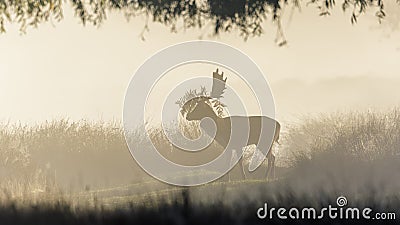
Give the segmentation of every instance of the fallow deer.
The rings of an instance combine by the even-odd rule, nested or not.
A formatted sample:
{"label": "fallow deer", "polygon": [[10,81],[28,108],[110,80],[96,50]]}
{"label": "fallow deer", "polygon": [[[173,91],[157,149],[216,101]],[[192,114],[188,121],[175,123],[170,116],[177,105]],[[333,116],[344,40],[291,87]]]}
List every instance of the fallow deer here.
{"label": "fallow deer", "polygon": [[[223,79],[223,71],[220,75],[217,70],[213,74],[213,82],[212,91],[210,96],[201,96],[193,98],[185,103],[181,108],[181,112],[184,118],[189,121],[199,121],[205,118],[210,118],[214,123],[200,123],[201,128],[210,136],[214,136],[214,140],[218,143],[225,149],[229,148],[236,149],[241,149],[250,145],[256,145],[258,149],[269,149],[266,157],[268,160],[268,165],[266,173],[267,180],[271,173],[273,178],[275,175],[275,157],[272,151],[272,147],[275,142],[279,144],[280,123],[273,119],[265,116],[231,116],[223,117],[217,112],[221,112],[221,107],[225,106],[217,99],[221,98],[223,93],[226,88],[226,82],[227,78]],[[242,161],[239,165],[243,173],[244,178],[246,177],[243,165],[243,158]],[[247,138],[247,143],[237,140]]]}

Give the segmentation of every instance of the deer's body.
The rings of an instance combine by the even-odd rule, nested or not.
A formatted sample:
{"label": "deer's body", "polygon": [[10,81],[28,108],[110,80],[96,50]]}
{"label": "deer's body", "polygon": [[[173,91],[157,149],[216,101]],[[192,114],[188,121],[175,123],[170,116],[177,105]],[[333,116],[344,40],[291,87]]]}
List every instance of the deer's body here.
{"label": "deer's body", "polygon": [[[268,166],[266,174],[267,179],[271,172],[274,177],[275,157],[271,151],[274,143],[279,143],[280,124],[274,119],[264,116],[235,116],[223,117],[215,112],[212,108],[217,108],[217,112],[221,112],[221,107],[225,106],[219,102],[213,102],[212,99],[217,99],[221,98],[226,87],[226,82],[227,78],[224,79],[223,74],[219,74],[218,69],[213,74],[213,84],[211,94],[210,96],[198,96],[187,101],[182,105],[181,112],[188,121],[201,121],[200,125],[203,130],[209,135],[226,150],[237,150],[242,149],[247,146],[255,144],[259,150],[263,151],[268,150],[266,157],[268,160]],[[239,165],[242,169],[244,177],[243,161]],[[213,123],[209,120],[202,120],[209,117],[213,122]]]}
{"label": "deer's body", "polygon": [[[231,140],[230,146],[239,148],[254,144],[261,148],[270,146],[259,146],[262,145],[267,144],[268,140],[264,141],[260,138],[260,134],[263,132],[271,133],[271,127],[265,127],[268,126],[275,126],[274,135],[274,141],[277,142],[279,141],[280,124],[276,121],[268,117],[264,116],[252,116],[248,117],[242,116],[229,116],[231,117],[216,118],[212,118],[217,126],[217,132],[215,136],[215,140],[223,147],[227,147],[231,138],[232,133],[232,129],[240,129],[244,132],[247,128],[243,127],[248,125],[249,129],[247,142],[245,146],[235,146],[235,141]],[[206,123],[201,123],[200,125],[209,135],[213,135],[213,125]],[[241,138],[247,138],[242,136],[241,136]],[[246,134],[242,134],[247,136],[247,131]]]}

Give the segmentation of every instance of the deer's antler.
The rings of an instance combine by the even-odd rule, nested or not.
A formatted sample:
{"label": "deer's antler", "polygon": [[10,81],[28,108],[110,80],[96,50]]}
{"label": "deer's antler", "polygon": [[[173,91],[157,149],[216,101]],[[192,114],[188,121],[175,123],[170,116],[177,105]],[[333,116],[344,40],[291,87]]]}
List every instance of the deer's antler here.
{"label": "deer's antler", "polygon": [[212,98],[217,98],[217,99],[221,98],[226,88],[226,84],[227,78],[224,79],[223,74],[225,73],[218,74],[218,69],[214,72],[213,73],[213,81],[211,95]]}

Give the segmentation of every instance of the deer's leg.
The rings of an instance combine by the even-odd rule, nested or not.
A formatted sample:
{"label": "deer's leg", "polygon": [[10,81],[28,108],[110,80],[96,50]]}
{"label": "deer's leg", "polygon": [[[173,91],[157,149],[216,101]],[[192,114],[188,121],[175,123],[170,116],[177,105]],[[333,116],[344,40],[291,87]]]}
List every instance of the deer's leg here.
{"label": "deer's leg", "polygon": [[[232,155],[230,161],[229,167],[231,167],[234,161],[236,161],[238,156],[237,157],[237,153],[236,150],[232,150]],[[228,172],[228,180],[230,183],[231,179],[231,173],[233,170],[233,169],[235,166]]]}
{"label": "deer's leg", "polygon": [[240,159],[240,163],[239,161],[238,163],[242,172],[243,180],[247,179],[246,178],[245,168],[244,170],[245,166],[242,164],[244,164],[243,155]]}
{"label": "deer's leg", "polygon": [[266,177],[268,181],[271,176],[271,172],[274,179],[275,167],[274,169],[275,165],[275,157],[272,153],[272,146],[271,148],[267,154],[268,164],[267,166]]}
{"label": "deer's leg", "polygon": [[271,163],[271,171],[272,179],[275,179],[275,157],[272,153],[270,157],[271,158],[269,163]]}
{"label": "deer's leg", "polygon": [[268,161],[266,173],[266,179],[269,180],[269,178],[271,167],[271,163],[270,159],[271,157],[269,153],[267,156]]}

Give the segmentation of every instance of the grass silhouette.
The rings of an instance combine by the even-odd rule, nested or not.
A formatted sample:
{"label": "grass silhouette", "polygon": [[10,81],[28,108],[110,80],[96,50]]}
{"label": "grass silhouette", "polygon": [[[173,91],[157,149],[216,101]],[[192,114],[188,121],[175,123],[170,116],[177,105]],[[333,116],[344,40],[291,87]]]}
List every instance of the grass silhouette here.
{"label": "grass silhouette", "polygon": [[[331,223],[342,224],[364,224],[372,221],[358,220],[280,220],[276,218],[269,220],[259,220],[255,211],[265,203],[272,207],[313,207],[319,209],[330,204],[336,206],[337,197],[346,196],[350,207],[370,207],[375,212],[396,212],[397,220],[373,220],[374,224],[399,224],[400,192],[400,110],[396,109],[388,112],[341,113],[306,119],[296,125],[288,126],[279,149],[280,172],[276,180],[253,179],[228,182],[223,178],[215,182],[197,187],[185,188],[166,185],[148,177],[134,162],[127,149],[121,128],[118,123],[70,122],[66,120],[50,122],[34,127],[5,124],[0,129],[0,224],[266,224],[285,224],[289,223],[304,224],[326,224]],[[166,144],[166,137],[155,128],[151,133],[151,137],[159,146],[164,146],[162,154],[174,160],[178,150]],[[143,133],[137,132],[133,137],[139,147],[148,145]],[[211,146],[208,152],[200,160],[207,160],[217,155],[216,146]],[[189,159],[195,161],[191,156],[183,155],[180,160]]]}

